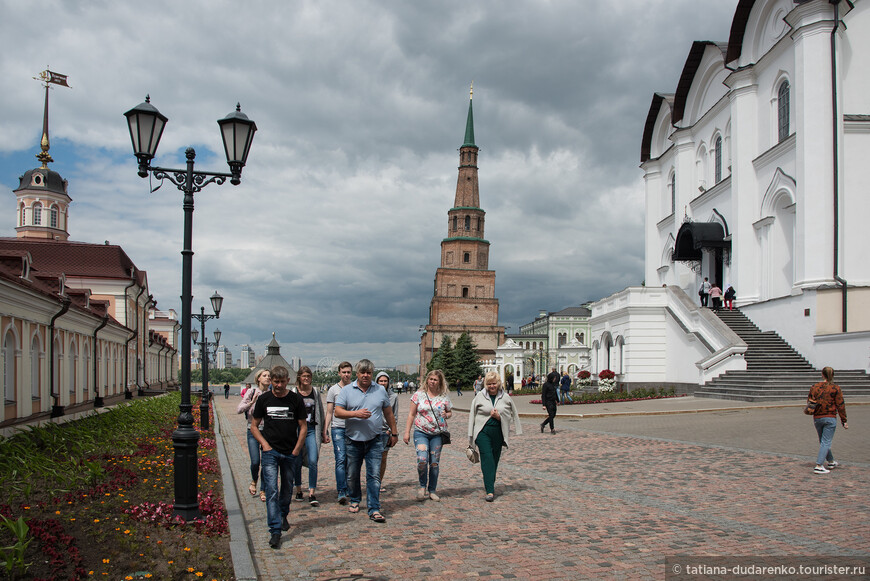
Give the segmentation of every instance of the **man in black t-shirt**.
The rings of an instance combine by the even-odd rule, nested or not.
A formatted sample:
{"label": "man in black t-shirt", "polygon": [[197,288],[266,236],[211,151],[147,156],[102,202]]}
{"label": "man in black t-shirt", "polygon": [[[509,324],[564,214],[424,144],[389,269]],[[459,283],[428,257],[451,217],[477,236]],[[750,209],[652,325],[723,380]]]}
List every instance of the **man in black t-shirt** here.
{"label": "man in black t-shirt", "polygon": [[[307,432],[306,410],[302,397],[287,388],[289,373],[284,366],[276,366],[271,371],[272,390],[259,395],[252,412],[251,433],[262,446],[262,478],[266,495],[267,521],[270,533],[269,547],[276,549],[280,546],[281,531],[289,530],[288,516],[293,482],[292,469],[304,443]],[[279,470],[280,474],[280,491],[278,486]],[[262,430],[258,429],[263,422]]]}

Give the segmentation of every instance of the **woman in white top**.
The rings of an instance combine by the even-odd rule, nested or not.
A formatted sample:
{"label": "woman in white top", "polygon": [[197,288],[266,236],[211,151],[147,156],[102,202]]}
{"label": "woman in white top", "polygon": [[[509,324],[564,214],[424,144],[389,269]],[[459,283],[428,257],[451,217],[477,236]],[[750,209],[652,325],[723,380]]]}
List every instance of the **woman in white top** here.
{"label": "woman in white top", "polygon": [[[253,496],[257,496],[257,483],[259,479],[260,469],[260,445],[251,432],[250,412],[253,408],[259,395],[270,389],[271,383],[270,370],[266,369],[260,369],[255,376],[255,387],[247,390],[237,408],[237,413],[244,413],[247,420],[248,429],[247,432],[247,442],[251,465],[250,466],[252,480],[249,486],[249,493]],[[260,497],[261,501],[266,502],[266,496],[261,481]]]}
{"label": "woman in white top", "polygon": [[442,444],[442,433],[447,430],[447,420],[452,416],[452,404],[447,395],[447,383],[441,370],[434,370],[429,373],[423,386],[412,395],[403,441],[408,445],[411,438],[411,428],[414,428],[413,437],[416,450],[419,482],[419,488],[417,492],[417,501],[423,501],[427,498],[440,502],[440,498],[436,493]]}

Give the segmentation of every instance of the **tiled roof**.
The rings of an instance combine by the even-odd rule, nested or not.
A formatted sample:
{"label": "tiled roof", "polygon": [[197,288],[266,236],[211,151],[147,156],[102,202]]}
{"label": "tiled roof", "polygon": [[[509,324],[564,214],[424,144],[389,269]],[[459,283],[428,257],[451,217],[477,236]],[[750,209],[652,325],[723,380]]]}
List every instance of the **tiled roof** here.
{"label": "tiled roof", "polygon": [[145,271],[139,271],[120,246],[114,245],[51,240],[35,240],[15,238],[0,238],[0,254],[8,254],[8,251],[23,251],[30,252],[33,258],[33,265],[41,271],[62,272],[68,276],[108,278],[129,280],[132,268],[136,270],[139,283],[144,282]]}
{"label": "tiled roof", "polygon": [[550,316],[574,316],[587,317],[591,316],[591,310],[587,308],[578,306],[579,307],[569,307],[560,311],[556,312],[550,313]]}

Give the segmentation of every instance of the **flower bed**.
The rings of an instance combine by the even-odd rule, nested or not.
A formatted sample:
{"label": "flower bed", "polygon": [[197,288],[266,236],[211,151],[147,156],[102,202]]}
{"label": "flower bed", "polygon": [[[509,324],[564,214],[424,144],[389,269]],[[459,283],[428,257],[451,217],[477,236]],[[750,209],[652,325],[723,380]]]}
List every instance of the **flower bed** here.
{"label": "flower bed", "polygon": [[[180,394],[176,392],[166,396],[125,403],[108,412],[72,422],[31,429],[7,439],[0,439],[0,490],[9,503],[0,505],[0,515],[9,519],[0,529],[0,547],[19,547],[23,553],[15,573],[21,578],[39,580],[84,579],[232,579],[233,569],[229,553],[228,527],[213,432],[203,432],[198,451],[201,520],[185,524],[172,515],[174,481],[172,433],[176,427]],[[8,523],[21,519],[28,530],[15,530]],[[199,427],[199,406],[193,405],[194,425]]]}
{"label": "flower bed", "polygon": [[[674,388],[657,390],[653,389],[639,389],[628,392],[613,392],[581,393],[572,395],[573,401],[561,403],[558,405],[576,405],[581,404],[604,403],[658,399],[679,397],[683,397],[686,394],[676,395]],[[531,400],[530,404],[542,404],[542,400]]]}

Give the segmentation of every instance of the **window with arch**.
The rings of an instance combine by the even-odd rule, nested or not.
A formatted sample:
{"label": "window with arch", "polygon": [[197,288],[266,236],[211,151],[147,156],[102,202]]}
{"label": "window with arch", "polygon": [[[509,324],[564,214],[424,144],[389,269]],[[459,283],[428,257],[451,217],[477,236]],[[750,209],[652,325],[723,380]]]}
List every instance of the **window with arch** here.
{"label": "window with arch", "polygon": [[5,334],[2,351],[3,359],[4,399],[8,403],[16,401],[15,392],[15,350],[15,337],[11,330]]}
{"label": "window with arch", "polygon": [[715,141],[714,152],[715,166],[714,183],[717,184],[722,180],[722,139],[721,135],[716,137]]}
{"label": "window with arch", "polygon": [[575,333],[575,337],[582,345],[584,342],[584,333]]}
{"label": "window with arch", "polygon": [[53,205],[50,209],[49,217],[50,221],[50,228],[58,228],[58,210],[57,206]]}
{"label": "window with arch", "polygon": [[465,286],[466,287],[462,287],[462,297],[464,298],[468,298],[469,296],[469,287]]}
{"label": "window with arch", "polygon": [[33,204],[32,208],[33,220],[33,225],[37,225],[37,226],[41,225],[42,211],[42,204],[38,202]]}
{"label": "window with arch", "polygon": [[471,223],[471,219],[470,216],[465,216],[464,225],[465,230],[468,231],[470,230]]}
{"label": "window with arch", "polygon": [[789,125],[790,107],[790,86],[788,80],[784,80],[780,85],[778,90],[777,97],[778,129],[778,142],[781,142],[789,136],[790,129]]}
{"label": "window with arch", "polygon": [[32,341],[30,355],[31,359],[30,363],[31,369],[31,397],[35,400],[40,399],[40,360],[41,358],[39,338],[35,336]]}
{"label": "window with arch", "polygon": [[20,205],[20,209],[19,226],[24,226],[25,224],[25,206],[23,203]]}
{"label": "window with arch", "polygon": [[559,333],[558,336],[558,346],[561,347],[567,343],[567,333]]}
{"label": "window with arch", "polygon": [[477,219],[477,227],[478,233],[481,229],[481,219],[479,216]]}
{"label": "window with arch", "polygon": [[470,254],[469,252],[465,252],[463,255],[463,262],[466,263],[470,263]]}
{"label": "window with arch", "polygon": [[452,227],[453,230],[456,230],[458,226],[458,220],[457,216],[453,216]]}

